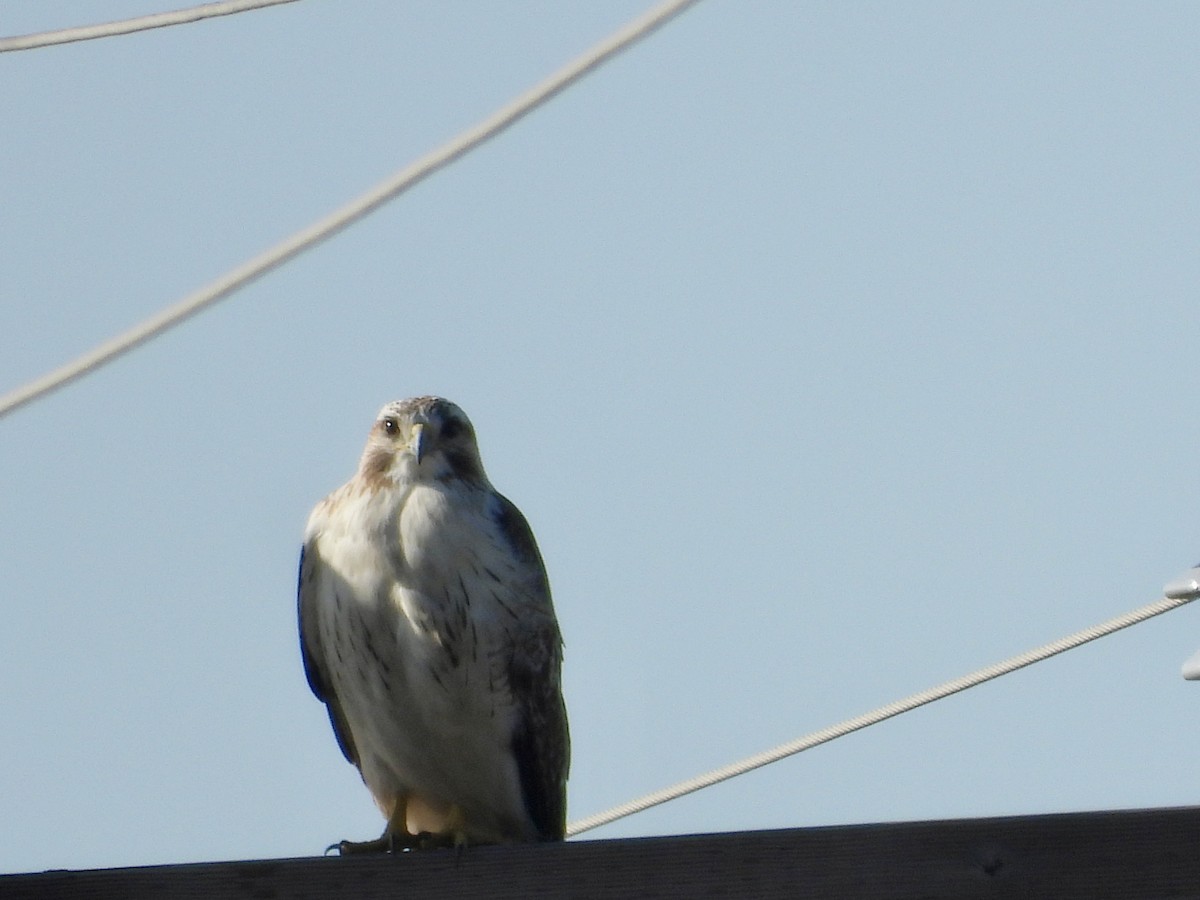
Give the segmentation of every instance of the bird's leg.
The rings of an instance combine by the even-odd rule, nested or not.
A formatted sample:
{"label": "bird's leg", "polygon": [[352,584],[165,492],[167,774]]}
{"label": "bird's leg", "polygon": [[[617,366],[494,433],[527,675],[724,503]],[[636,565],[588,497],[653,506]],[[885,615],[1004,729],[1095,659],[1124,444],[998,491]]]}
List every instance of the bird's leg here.
{"label": "bird's leg", "polygon": [[331,846],[330,850],[336,848],[338,852],[342,856],[354,854],[377,853],[385,853],[394,852],[394,844],[393,837],[388,829],[379,838],[371,840],[358,842],[343,840]]}
{"label": "bird's leg", "polygon": [[360,842],[355,842],[344,840],[335,845],[340,855],[371,853],[392,853],[421,847],[420,836],[415,836],[409,833],[406,826],[407,806],[407,798],[400,798],[396,803],[383,834],[377,839]]}
{"label": "bird's leg", "polygon": [[462,810],[455,804],[451,810],[450,820],[456,867],[461,864],[464,851],[468,844],[465,817]]}
{"label": "bird's leg", "polygon": [[447,831],[454,847],[459,854],[467,845],[467,826],[465,814],[456,803],[451,808],[448,820]]}
{"label": "bird's leg", "polygon": [[436,833],[430,832],[421,832],[417,837],[417,846],[422,849],[448,848],[453,847],[459,855],[468,844],[466,824],[466,818],[459,806],[451,805],[444,828]]}

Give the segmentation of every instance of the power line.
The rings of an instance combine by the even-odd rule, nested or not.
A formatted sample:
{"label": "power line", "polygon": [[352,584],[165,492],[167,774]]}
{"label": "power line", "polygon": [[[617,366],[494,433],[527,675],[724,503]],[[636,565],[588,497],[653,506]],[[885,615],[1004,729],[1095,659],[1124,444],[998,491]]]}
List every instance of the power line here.
{"label": "power line", "polygon": [[356,199],[139,324],[43,376],[0,397],[0,417],[83,376],[180,323],[318,243],[330,237],[501,132],[593,70],[691,6],[699,0],[668,0],[643,14],[476,125],[407,166]]}
{"label": "power line", "polygon": [[0,38],[0,52],[31,49],[60,44],[132,33],[162,27],[193,22],[207,18],[229,15],[296,1],[292,0],[224,0],[178,10],[146,15],[128,19],[93,25],[75,27],[31,34]]}
{"label": "power line", "polygon": [[1007,674],[1184,605],[1196,599],[1200,591],[1170,596],[1066,637],[959,678],[802,737],[767,751],[628,802],[570,824],[566,832],[568,836],[574,836],[636,813],[735,777],[909,711]]}

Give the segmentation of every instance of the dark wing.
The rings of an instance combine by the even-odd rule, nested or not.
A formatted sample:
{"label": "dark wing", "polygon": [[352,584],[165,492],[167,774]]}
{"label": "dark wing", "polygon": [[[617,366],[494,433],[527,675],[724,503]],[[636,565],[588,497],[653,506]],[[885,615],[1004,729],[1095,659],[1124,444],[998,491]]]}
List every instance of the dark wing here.
{"label": "dark wing", "polygon": [[339,701],[333,689],[331,680],[325,668],[325,657],[320,640],[320,630],[317,624],[317,606],[321,601],[321,591],[337,589],[324,583],[319,574],[324,565],[314,549],[311,553],[308,545],[303,545],[300,556],[297,603],[300,644],[304,669],[310,687],[316,697],[325,703],[333,730],[339,746],[347,760],[358,767],[359,761],[354,742]]}
{"label": "dark wing", "polygon": [[539,839],[545,841],[561,840],[565,837],[566,817],[566,784],[569,767],[570,745],[566,710],[560,683],[561,645],[558,628],[545,630],[537,641],[541,664],[527,653],[515,654],[509,669],[509,684],[518,708],[518,720],[512,735],[512,749],[517,765],[525,806],[537,830]]}
{"label": "dark wing", "polygon": [[570,747],[566,709],[561,689],[562,638],[554,614],[546,572],[530,527],[518,508],[499,494],[495,518],[512,551],[528,574],[520,607],[520,620],[513,626],[507,680],[519,713],[510,744],[516,761],[525,805],[542,841],[562,840],[566,832],[566,783],[569,769]]}

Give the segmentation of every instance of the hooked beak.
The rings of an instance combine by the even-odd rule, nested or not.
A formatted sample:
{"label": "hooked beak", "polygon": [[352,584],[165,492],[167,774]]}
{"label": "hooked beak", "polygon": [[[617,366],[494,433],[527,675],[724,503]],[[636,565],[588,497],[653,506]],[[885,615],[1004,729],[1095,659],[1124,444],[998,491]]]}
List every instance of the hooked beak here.
{"label": "hooked beak", "polygon": [[409,447],[418,465],[421,463],[427,448],[427,439],[425,433],[425,423],[416,423],[412,426]]}

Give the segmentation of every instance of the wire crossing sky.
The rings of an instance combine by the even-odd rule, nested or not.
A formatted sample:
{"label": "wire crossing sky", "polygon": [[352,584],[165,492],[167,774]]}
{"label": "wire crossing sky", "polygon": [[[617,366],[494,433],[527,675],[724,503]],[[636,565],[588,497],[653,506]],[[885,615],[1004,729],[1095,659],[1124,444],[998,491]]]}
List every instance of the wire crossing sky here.
{"label": "wire crossing sky", "polygon": [[83,376],[148,341],[226,297],[243,286],[335,234],[507,128],[600,65],[668,21],[698,0],[669,0],[637,18],[471,128],[402,169],[371,190],[134,327],[51,372],[0,397],[0,417]]}
{"label": "wire crossing sky", "polygon": [[145,30],[199,21],[208,18],[256,10],[285,3],[297,2],[295,0],[226,0],[188,8],[88,26],[81,26],[21,36],[0,37],[0,52],[33,49],[65,43],[129,34]]}
{"label": "wire crossing sky", "polygon": [[755,755],[570,824],[567,830],[568,836],[574,836],[694,792],[707,788],[857,731],[1045,660],[1192,602],[1198,595],[1166,597],[1118,617],[924,691]]}

